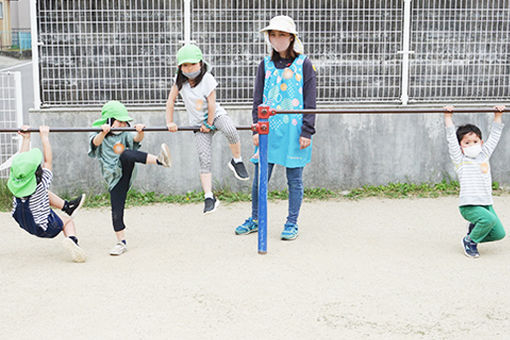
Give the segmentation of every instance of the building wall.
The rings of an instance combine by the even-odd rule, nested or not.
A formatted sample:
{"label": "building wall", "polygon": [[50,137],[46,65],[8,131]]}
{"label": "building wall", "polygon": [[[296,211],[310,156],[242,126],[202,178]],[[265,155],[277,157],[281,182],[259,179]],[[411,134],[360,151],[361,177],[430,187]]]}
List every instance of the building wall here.
{"label": "building wall", "polygon": [[29,29],[31,25],[30,20],[30,0],[17,0],[19,1],[14,1],[10,3],[11,11],[11,23],[12,29]]}
{"label": "building wall", "polygon": [[[443,118],[441,114],[411,114],[407,115],[321,115],[317,117],[317,132],[313,140],[312,162],[304,168],[305,187],[320,187],[334,189],[346,189],[369,185],[379,185],[394,182],[419,183],[427,182],[436,183],[444,179],[456,179],[447,151]],[[138,165],[138,178],[134,182],[134,188],[144,191],[153,191],[167,194],[182,193],[192,190],[200,191],[198,158],[191,132],[180,132],[172,134],[165,132],[146,132],[141,150],[158,154],[160,143],[165,142],[170,146],[174,166],[169,169],[152,166]],[[99,173],[97,160],[87,157],[88,133],[54,133],[50,137],[53,148],[55,179],[52,187],[59,193],[74,192],[80,190],[88,192],[105,192],[105,185]],[[30,126],[48,124],[55,127],[75,126],[86,127],[99,117],[99,109],[67,110],[47,110],[30,113]],[[226,165],[231,156],[225,137],[219,134],[214,137],[213,180],[215,190],[225,188],[237,191],[250,189],[251,182],[240,182],[235,179]],[[510,149],[505,147],[510,141],[509,134],[505,130],[500,143],[491,160],[493,180],[510,186],[510,172],[508,165],[510,158]],[[129,110],[136,122],[142,122],[148,126],[165,126],[164,108]],[[486,140],[490,122],[494,119],[492,114],[459,115],[454,116],[456,124],[474,123],[480,127]],[[249,107],[226,108],[237,125],[251,125],[251,116]],[[247,161],[253,152],[250,131],[240,131],[243,157]],[[270,190],[286,188],[284,169],[278,166],[269,186]],[[176,113],[176,122],[180,125],[187,125],[187,113],[180,109]],[[34,146],[40,146],[38,137],[34,136],[33,141]],[[249,165],[248,170],[253,174],[253,166]],[[508,122],[508,118],[504,115],[503,120]]]}
{"label": "building wall", "polygon": [[0,0],[0,4],[1,2],[3,6],[3,17],[0,21],[0,30],[2,33],[0,36],[0,47],[9,46],[11,45],[11,37],[10,33],[11,29],[10,10],[10,1],[8,0]]}

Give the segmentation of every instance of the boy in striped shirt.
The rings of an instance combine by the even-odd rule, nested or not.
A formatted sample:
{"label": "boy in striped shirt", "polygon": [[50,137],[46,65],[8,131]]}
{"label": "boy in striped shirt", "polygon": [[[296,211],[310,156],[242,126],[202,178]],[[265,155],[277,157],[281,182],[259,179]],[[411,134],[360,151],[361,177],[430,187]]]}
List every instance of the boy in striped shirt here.
{"label": "boy in striped shirt", "polygon": [[489,137],[484,144],[481,132],[479,128],[471,124],[460,126],[456,131],[452,118],[453,107],[447,106],[444,115],[449,152],[459,179],[460,186],[459,207],[461,215],[470,222],[467,235],[462,239],[462,243],[465,255],[471,258],[480,257],[477,247],[478,243],[494,241],[504,238],[505,231],[493,208],[492,183],[489,160],[499,141],[503,129],[502,114],[505,108],[504,106],[497,106]]}
{"label": "boy in striped shirt", "polygon": [[[19,153],[12,160],[9,179],[7,185],[14,197],[12,215],[21,227],[31,234],[43,238],[55,238],[62,230],[65,237],[63,244],[70,252],[74,262],[84,262],[86,258],[83,250],[79,247],[73,220],[68,217],[61,218],[52,210],[50,206],[59,208],[70,216],[74,215],[84,202],[84,195],[69,202],[62,199],[48,190],[52,180],[52,153],[49,141],[49,128],[45,126],[40,126],[40,135],[43,148],[43,153],[37,148],[30,150],[30,133],[22,131],[18,132],[24,139]],[[27,130],[29,126],[23,126],[21,130]],[[44,162],[41,167],[44,155]]]}

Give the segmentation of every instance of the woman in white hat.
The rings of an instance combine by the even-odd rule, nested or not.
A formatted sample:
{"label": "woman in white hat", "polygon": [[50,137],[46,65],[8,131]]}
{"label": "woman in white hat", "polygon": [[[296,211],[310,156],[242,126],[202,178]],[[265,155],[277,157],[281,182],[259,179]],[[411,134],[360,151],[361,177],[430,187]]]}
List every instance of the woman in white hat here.
{"label": "woman in white hat", "polygon": [[[265,57],[259,66],[255,83],[252,117],[255,124],[258,120],[257,109],[259,105],[263,104],[279,110],[316,109],[316,79],[315,70],[311,62],[303,53],[303,45],[299,39],[294,21],[289,16],[276,16],[270,20],[270,24],[260,31],[264,34],[270,55]],[[311,159],[311,150],[312,136],[315,132],[315,115],[291,114],[282,115],[278,114],[270,118],[268,157],[269,166],[268,171],[270,177],[275,164],[283,165],[286,169],[289,195],[289,209],[288,216],[281,235],[282,240],[294,240],[298,235],[298,228],[297,221],[303,197],[303,184],[302,175],[304,167]],[[241,225],[237,227],[235,231],[238,235],[249,234],[258,230],[258,161],[254,156],[255,170],[254,180],[252,188],[252,215]],[[258,147],[258,134],[253,134],[254,145]]]}

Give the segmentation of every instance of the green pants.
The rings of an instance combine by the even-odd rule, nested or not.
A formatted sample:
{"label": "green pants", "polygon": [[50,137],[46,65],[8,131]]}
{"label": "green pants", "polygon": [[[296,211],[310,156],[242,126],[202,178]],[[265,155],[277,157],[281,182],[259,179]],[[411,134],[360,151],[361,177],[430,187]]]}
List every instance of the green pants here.
{"label": "green pants", "polygon": [[491,205],[484,206],[480,205],[468,205],[459,207],[461,215],[468,221],[474,224],[475,226],[470,234],[470,238],[477,243],[494,241],[499,240],[505,237],[505,231],[502,224]]}

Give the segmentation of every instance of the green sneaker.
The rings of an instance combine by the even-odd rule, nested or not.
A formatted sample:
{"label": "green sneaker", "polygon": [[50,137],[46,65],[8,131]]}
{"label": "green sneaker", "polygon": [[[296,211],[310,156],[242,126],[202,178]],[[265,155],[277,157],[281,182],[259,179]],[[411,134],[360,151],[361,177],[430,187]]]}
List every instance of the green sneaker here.
{"label": "green sneaker", "polygon": [[251,218],[246,219],[244,223],[236,228],[235,230],[235,234],[240,235],[246,235],[258,231],[258,221]]}
{"label": "green sneaker", "polygon": [[281,239],[284,240],[293,240],[297,238],[298,234],[298,226],[295,224],[290,223],[286,223],[284,226],[284,229],[281,234]]}

